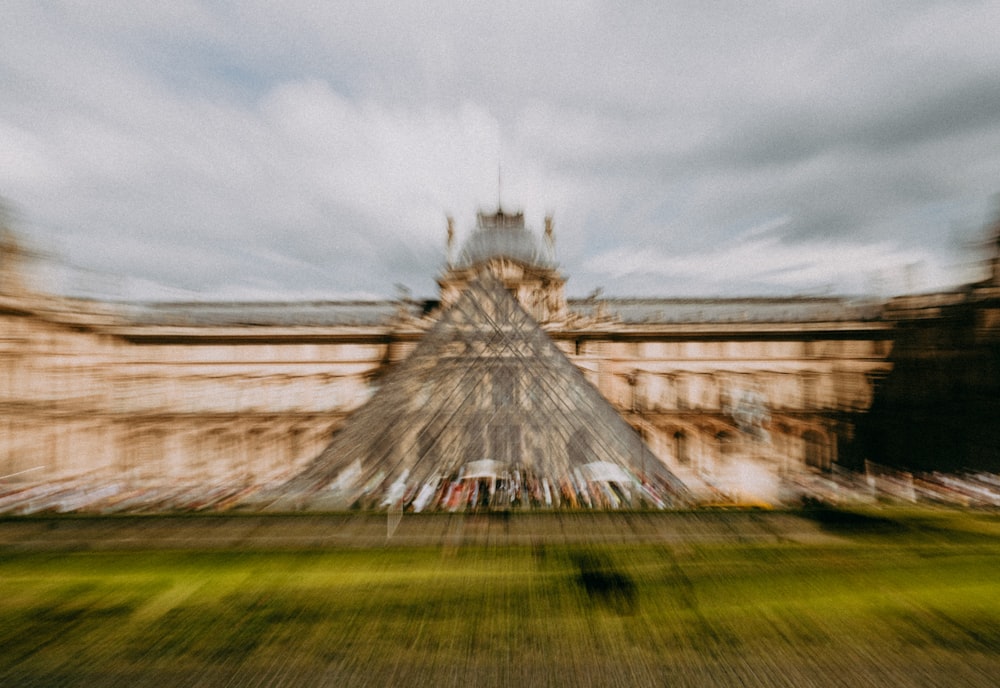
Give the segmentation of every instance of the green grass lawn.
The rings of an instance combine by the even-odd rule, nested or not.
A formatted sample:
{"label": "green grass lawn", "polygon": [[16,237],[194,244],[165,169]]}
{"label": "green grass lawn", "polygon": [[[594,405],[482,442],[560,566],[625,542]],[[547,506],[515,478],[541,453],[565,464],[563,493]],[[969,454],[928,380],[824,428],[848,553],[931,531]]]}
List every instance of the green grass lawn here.
{"label": "green grass lawn", "polygon": [[859,518],[821,517],[825,531],[838,537],[810,544],[680,541],[674,544],[403,547],[289,551],[183,551],[179,550],[4,552],[0,557],[0,686],[97,685],[353,686],[918,685],[996,685],[1000,661],[1000,516],[921,511]]}

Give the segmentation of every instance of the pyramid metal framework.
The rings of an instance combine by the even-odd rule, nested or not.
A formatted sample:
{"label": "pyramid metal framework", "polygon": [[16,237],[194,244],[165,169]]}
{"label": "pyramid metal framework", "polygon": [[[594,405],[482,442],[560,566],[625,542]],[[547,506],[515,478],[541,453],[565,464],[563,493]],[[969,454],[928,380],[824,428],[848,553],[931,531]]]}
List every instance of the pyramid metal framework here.
{"label": "pyramid metal framework", "polygon": [[681,482],[654,456],[637,433],[574,365],[495,277],[487,274],[474,280],[454,305],[446,311],[407,358],[387,374],[369,401],[355,412],[325,450],[285,486],[275,508],[320,509],[369,508],[454,509],[472,506],[499,508],[620,508],[642,505],[675,506],[686,502],[687,491]]}

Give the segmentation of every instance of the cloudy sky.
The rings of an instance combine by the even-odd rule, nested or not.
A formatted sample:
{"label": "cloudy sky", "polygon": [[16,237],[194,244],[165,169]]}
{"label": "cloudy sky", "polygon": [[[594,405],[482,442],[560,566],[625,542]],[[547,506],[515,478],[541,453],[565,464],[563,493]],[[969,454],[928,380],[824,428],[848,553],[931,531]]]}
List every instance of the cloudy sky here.
{"label": "cloudy sky", "polygon": [[1000,2],[974,1],[709,2],[697,1],[461,2],[188,1],[56,2],[6,0],[0,32],[0,194],[12,212],[11,224],[27,238],[63,291],[117,298],[250,299],[392,297],[403,284],[416,296],[432,296],[444,260],[445,216],[454,215],[461,240],[471,228],[477,208],[496,208],[500,168],[504,208],[521,208],[537,230],[546,212],[555,216],[558,255],[571,294],[680,295],[895,292],[963,282],[1000,193]]}

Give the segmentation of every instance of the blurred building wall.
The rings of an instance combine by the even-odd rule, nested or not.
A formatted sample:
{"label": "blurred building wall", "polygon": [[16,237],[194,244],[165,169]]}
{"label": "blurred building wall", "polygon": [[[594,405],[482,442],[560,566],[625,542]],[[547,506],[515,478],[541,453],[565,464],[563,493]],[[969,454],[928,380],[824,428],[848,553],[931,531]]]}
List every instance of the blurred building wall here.
{"label": "blurred building wall", "polygon": [[903,468],[931,470],[1000,469],[1000,229],[995,229],[988,279],[949,292],[898,297],[885,303],[860,304],[837,298],[733,299],[567,299],[554,258],[553,224],[547,218],[543,245],[524,224],[522,214],[481,214],[474,234],[457,255],[449,222],[449,255],[438,300],[337,303],[136,305],[65,299],[28,287],[18,260],[27,254],[7,229],[0,236],[0,479],[10,483],[82,476],[135,483],[260,483],[288,478],[321,452],[350,413],[365,401],[388,369],[407,355],[438,316],[481,271],[492,273],[645,440],[656,456],[696,492],[731,500],[771,499],[782,477],[845,465],[861,467],[866,459]]}

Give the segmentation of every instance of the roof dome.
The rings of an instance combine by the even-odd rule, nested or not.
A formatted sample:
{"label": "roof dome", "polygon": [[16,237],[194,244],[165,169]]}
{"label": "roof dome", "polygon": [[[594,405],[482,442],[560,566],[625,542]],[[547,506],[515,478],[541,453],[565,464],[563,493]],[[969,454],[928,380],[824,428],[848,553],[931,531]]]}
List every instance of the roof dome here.
{"label": "roof dome", "polygon": [[458,266],[466,267],[495,258],[506,258],[530,265],[552,267],[552,261],[548,251],[541,246],[537,237],[525,226],[523,212],[508,214],[499,208],[495,214],[488,215],[482,212],[477,213],[477,228],[464,244],[458,257]]}

